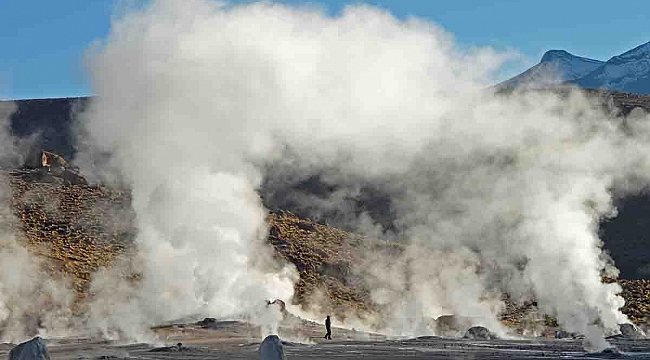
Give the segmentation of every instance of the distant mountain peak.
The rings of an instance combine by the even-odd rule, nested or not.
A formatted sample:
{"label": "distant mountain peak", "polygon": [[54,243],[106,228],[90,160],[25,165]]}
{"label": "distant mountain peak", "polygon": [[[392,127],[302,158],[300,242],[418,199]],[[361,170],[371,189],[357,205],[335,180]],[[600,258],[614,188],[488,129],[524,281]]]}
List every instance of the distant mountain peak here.
{"label": "distant mountain peak", "polygon": [[564,50],[548,50],[542,57],[540,63],[529,69],[523,73],[497,85],[498,88],[505,89],[524,87],[527,88],[543,88],[555,86],[567,81],[575,80],[587,74],[602,65],[604,62],[574,55]]}
{"label": "distant mountain peak", "polygon": [[568,52],[564,50],[550,50],[543,54],[540,62],[547,62],[552,61],[556,59],[567,58],[573,57],[575,55],[573,55]]}
{"label": "distant mountain peak", "polygon": [[497,89],[530,88],[544,88],[553,87],[565,83],[573,84],[583,88],[592,89],[603,89],[615,91],[642,94],[650,94],[650,42],[646,42],[624,53],[613,57],[606,62],[587,58],[574,55],[564,50],[553,49],[545,52],[538,64],[518,75],[497,85]]}
{"label": "distant mountain peak", "polygon": [[587,63],[600,64],[604,63],[602,61],[584,57],[574,55],[564,50],[550,50],[545,52],[541,59],[540,63],[558,61],[575,61],[573,60],[583,61]]}

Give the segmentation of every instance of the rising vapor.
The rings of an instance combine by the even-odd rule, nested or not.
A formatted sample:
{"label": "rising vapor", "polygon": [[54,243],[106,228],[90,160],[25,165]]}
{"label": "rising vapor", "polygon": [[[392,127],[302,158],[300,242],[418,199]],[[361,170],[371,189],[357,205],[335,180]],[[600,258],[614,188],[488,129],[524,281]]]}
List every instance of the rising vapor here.
{"label": "rising vapor", "polygon": [[[311,207],[314,212],[334,207],[346,208],[344,202],[362,186],[371,186],[389,195],[395,223],[389,235],[366,214],[348,214],[349,223],[378,237],[398,239],[407,247],[400,255],[367,254],[368,261],[354,270],[370,284],[372,300],[383,307],[387,333],[416,334],[419,318],[453,314],[471,317],[501,332],[496,315],[502,307],[501,293],[506,292],[519,299],[537,298],[541,310],[556,317],[565,329],[594,335],[591,347],[604,348],[597,340],[627,320],[619,309],[623,304],[618,284],[603,284],[600,277],[615,270],[596,233],[600,217],[615,215],[611,191],[630,191],[628,177],[641,186],[648,184],[648,132],[646,120],[627,125],[632,132],[581,94],[517,93],[504,97],[485,90],[495,69],[509,56],[487,48],[462,50],[448,33],[432,23],[417,19],[399,20],[384,11],[368,6],[350,6],[334,17],[317,10],[267,3],[237,6],[204,0],[186,1],[153,1],[149,7],[129,13],[115,22],[107,41],[90,56],[93,89],[99,96],[85,115],[89,138],[98,151],[112,153],[112,163],[132,188],[139,232],[137,237],[143,277],[139,286],[114,285],[133,300],[101,320],[104,329],[139,329],[165,320],[197,314],[217,316],[255,315],[265,298],[291,298],[296,274],[292,266],[275,262],[266,243],[265,210],[258,194],[262,183],[275,173],[299,179],[318,173],[336,184],[341,192]],[[116,280],[104,275],[102,284]]]}
{"label": "rising vapor", "polygon": [[12,191],[8,170],[20,166],[22,159],[20,150],[21,140],[11,135],[11,116],[17,108],[14,102],[0,102],[0,109],[0,310],[0,341],[17,341],[39,333],[43,335],[58,334],[69,334],[74,321],[71,310],[74,296],[70,282],[61,276],[53,276],[44,271],[43,262],[25,247],[25,237],[21,237],[15,232],[19,227],[19,220],[11,209]]}

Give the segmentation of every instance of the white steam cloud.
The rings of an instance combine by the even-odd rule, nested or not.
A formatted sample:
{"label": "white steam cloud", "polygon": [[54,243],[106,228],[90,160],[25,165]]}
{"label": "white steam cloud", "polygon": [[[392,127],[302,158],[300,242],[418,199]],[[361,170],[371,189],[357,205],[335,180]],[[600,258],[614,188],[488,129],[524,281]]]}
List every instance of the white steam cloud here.
{"label": "white steam cloud", "polygon": [[12,191],[8,170],[16,167],[21,159],[18,149],[20,141],[11,135],[10,126],[10,119],[17,107],[14,102],[0,102],[0,303],[0,341],[21,341],[28,337],[39,334],[45,336],[55,333],[60,334],[66,333],[70,327],[72,315],[71,308],[73,297],[70,284],[65,279],[52,277],[43,267],[43,263],[25,245],[26,238],[17,236],[16,231],[19,227],[19,221],[15,216],[11,207]]}
{"label": "white steam cloud", "polygon": [[[362,184],[370,184],[391,195],[398,236],[408,248],[398,256],[371,256],[358,271],[371,286],[373,300],[386,306],[388,330],[406,335],[417,332],[418,318],[451,313],[480,319],[481,323],[499,329],[497,318],[503,291],[521,298],[535,297],[543,311],[556,316],[567,330],[589,333],[611,331],[627,318],[618,310],[623,304],[618,285],[601,283],[601,275],[612,267],[597,235],[598,218],[614,213],[610,191],[630,178],[648,180],[648,132],[646,119],[630,125],[633,131],[624,132],[618,120],[611,119],[582,95],[520,94],[499,97],[484,90],[494,69],[508,56],[489,49],[460,50],[450,35],[432,23],[414,19],[403,21],[370,6],[351,6],[333,18],[318,11],[269,3],[235,6],[205,0],[155,1],[144,10],[129,13],[113,24],[112,34],[91,59],[92,80],[97,97],[87,115],[87,131],[100,151],[112,152],[114,163],[133,190],[143,277],[125,311],[104,319],[106,328],[125,329],[134,312],[140,314],[141,326],[193,314],[232,316],[242,313],[254,314],[265,298],[291,298],[295,274],[290,266],[275,264],[265,243],[265,212],[257,192],[264,177],[264,166],[285,166],[287,172],[325,173],[352,193]],[[288,149],[296,158],[290,163],[281,159]]]}

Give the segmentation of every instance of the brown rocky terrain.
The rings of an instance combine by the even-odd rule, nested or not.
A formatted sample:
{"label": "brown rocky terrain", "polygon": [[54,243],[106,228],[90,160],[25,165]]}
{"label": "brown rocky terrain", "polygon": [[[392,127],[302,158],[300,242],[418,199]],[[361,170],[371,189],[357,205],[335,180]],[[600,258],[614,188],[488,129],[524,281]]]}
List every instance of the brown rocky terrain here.
{"label": "brown rocky terrain", "polygon": [[[20,221],[16,226],[19,239],[23,241],[31,251],[46,259],[45,264],[53,274],[72,275],[73,284],[78,300],[82,300],[87,293],[92,273],[100,267],[110,266],[117,255],[127,254],[133,243],[132,215],[130,211],[130,192],[99,187],[92,187],[80,184],[75,185],[41,170],[22,170],[9,172],[4,174],[9,180],[12,192],[11,205],[14,214]],[[116,213],[114,209],[123,209],[122,213]]]}
{"label": "brown rocky terrain", "polygon": [[[280,212],[269,216],[270,227],[269,242],[273,245],[278,255],[295,264],[300,273],[300,280],[296,286],[296,303],[307,304],[311,296],[317,291],[324,293],[329,299],[333,311],[342,317],[352,309],[358,316],[363,316],[376,310],[368,297],[368,291],[364,288],[362,283],[354,282],[354,275],[351,271],[351,265],[363,261],[360,253],[369,244],[362,237],[304,219],[298,217],[288,212]],[[623,288],[622,294],[626,301],[623,311],[635,324],[645,324],[650,314],[650,280],[616,280]],[[506,309],[500,318],[504,324],[517,329],[523,326],[528,326],[527,321],[537,321],[549,326],[558,326],[554,319],[546,317],[539,319],[531,317],[536,313],[537,307],[535,301],[528,301],[520,304],[505,297]],[[400,252],[398,244],[390,244],[396,248]]]}
{"label": "brown rocky terrain", "polygon": [[[88,293],[90,279],[94,271],[103,266],[110,266],[117,257],[134,253],[134,225],[129,192],[123,190],[89,186],[82,183],[72,183],[43,169],[4,172],[3,176],[8,178],[12,189],[11,207],[19,220],[15,226],[19,237],[31,251],[45,259],[46,269],[54,274],[64,274],[72,276],[78,304],[82,303]],[[300,278],[295,287],[294,303],[307,306],[316,295],[327,300],[319,302],[329,305],[328,311],[342,318],[350,314],[361,316],[372,314],[378,309],[370,300],[369,293],[362,282],[352,271],[352,265],[363,261],[363,252],[369,247],[386,247],[390,251],[401,251],[400,245],[371,241],[360,236],[302,218],[285,211],[279,211],[269,215],[270,230],[268,240],[275,250],[276,255],[294,264],[300,273]],[[650,314],[650,280],[619,280],[627,303],[623,310],[636,324],[643,323]],[[532,302],[521,304],[506,300],[507,308],[501,318],[506,325],[517,328],[522,326],[536,309],[536,304]],[[544,320],[548,325],[554,325],[553,319],[548,318]]]}
{"label": "brown rocky terrain", "polygon": [[354,311],[358,316],[372,311],[372,305],[368,298],[368,293],[362,284],[354,283],[354,275],[351,271],[351,265],[361,262],[359,250],[363,243],[363,239],[359,236],[305,219],[300,218],[288,212],[281,211],[270,215],[269,220],[270,229],[269,241],[273,246],[277,255],[294,264],[300,273],[300,279],[295,288],[295,301],[299,304],[308,304],[312,296],[323,296],[329,300],[330,310],[343,318],[346,312]]}

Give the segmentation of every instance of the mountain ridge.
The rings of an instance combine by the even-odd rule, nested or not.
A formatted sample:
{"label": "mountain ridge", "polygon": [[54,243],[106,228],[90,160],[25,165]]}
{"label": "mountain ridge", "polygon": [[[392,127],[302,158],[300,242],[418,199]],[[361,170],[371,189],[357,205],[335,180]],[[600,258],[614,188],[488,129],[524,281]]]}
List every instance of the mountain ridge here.
{"label": "mountain ridge", "polygon": [[539,63],[520,74],[515,76],[496,85],[498,90],[521,88],[547,88],[565,84],[573,85],[586,89],[602,89],[610,91],[639,94],[650,94],[650,42],[646,42],[630,50],[615,56],[604,62],[602,61],[574,55],[565,50],[549,50],[542,57]]}
{"label": "mountain ridge", "polygon": [[521,88],[534,89],[547,88],[557,86],[567,81],[576,80],[596,69],[604,63],[602,61],[574,55],[564,50],[548,50],[542,57],[539,63],[518,75],[497,85],[499,89]]}
{"label": "mountain ridge", "polygon": [[588,74],[572,82],[574,84],[583,88],[605,88],[610,90],[644,94],[650,94],[650,42],[647,42],[624,53],[613,57],[604,64]]}

